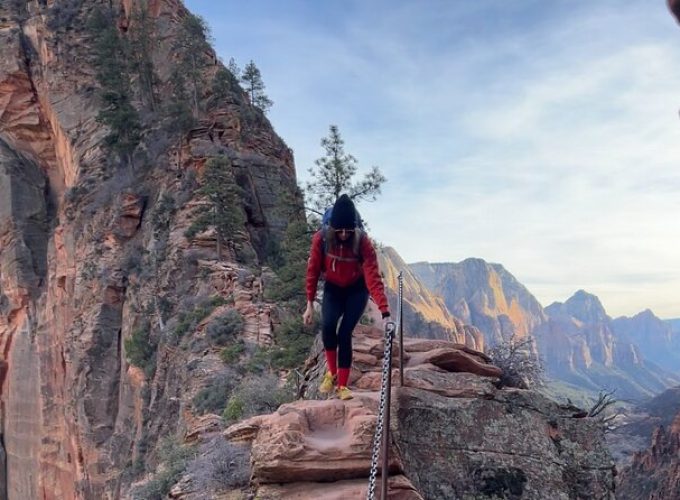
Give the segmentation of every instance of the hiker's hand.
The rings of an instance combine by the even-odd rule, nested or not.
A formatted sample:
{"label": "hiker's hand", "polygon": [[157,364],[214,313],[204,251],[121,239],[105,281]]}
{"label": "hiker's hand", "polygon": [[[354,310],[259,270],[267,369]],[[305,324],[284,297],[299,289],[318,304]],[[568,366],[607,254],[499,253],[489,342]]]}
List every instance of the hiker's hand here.
{"label": "hiker's hand", "polygon": [[393,329],[394,328],[394,324],[391,320],[390,314],[388,313],[383,313],[382,321],[383,331],[387,331],[388,326],[391,324]]}
{"label": "hiker's hand", "polygon": [[308,302],[307,305],[306,309],[302,317],[304,326],[305,325],[310,325],[312,324],[313,312],[313,306],[311,302]]}

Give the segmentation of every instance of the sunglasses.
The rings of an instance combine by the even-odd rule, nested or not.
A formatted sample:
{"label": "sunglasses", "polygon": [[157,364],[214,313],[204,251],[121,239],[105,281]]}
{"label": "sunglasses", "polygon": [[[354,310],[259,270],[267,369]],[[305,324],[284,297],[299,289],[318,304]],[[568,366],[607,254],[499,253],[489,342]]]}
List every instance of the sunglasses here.
{"label": "sunglasses", "polygon": [[343,233],[350,234],[354,233],[355,230],[353,229],[336,229],[335,232],[337,234],[341,234]]}

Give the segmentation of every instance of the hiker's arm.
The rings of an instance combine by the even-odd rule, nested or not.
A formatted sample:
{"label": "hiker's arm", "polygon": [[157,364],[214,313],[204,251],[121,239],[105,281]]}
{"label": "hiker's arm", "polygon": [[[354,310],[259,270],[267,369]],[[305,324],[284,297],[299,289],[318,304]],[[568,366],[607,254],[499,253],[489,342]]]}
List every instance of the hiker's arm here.
{"label": "hiker's arm", "polygon": [[362,265],[365,279],[369,292],[371,296],[381,312],[384,318],[390,315],[389,306],[385,293],[384,286],[380,273],[376,253],[369,236],[364,236],[361,242],[361,253],[363,261]]}
{"label": "hiker's arm", "polygon": [[306,292],[308,307],[312,306],[316,296],[318,281],[321,273],[323,257],[322,244],[323,244],[321,232],[318,232],[313,235],[307,267],[306,282]]}

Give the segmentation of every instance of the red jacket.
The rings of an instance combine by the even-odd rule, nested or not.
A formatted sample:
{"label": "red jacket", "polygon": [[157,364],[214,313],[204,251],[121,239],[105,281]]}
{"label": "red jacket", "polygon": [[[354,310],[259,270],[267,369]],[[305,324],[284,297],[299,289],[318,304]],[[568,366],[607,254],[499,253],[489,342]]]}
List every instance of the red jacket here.
{"label": "red jacket", "polygon": [[376,253],[368,235],[362,235],[359,248],[360,257],[355,256],[350,244],[346,246],[338,245],[332,255],[324,251],[324,242],[321,230],[313,235],[307,270],[306,283],[307,301],[313,301],[316,295],[318,280],[323,271],[326,281],[342,287],[346,287],[356,282],[363,276],[370,294],[382,313],[389,312],[389,305],[385,294],[384,285],[379,270]]}

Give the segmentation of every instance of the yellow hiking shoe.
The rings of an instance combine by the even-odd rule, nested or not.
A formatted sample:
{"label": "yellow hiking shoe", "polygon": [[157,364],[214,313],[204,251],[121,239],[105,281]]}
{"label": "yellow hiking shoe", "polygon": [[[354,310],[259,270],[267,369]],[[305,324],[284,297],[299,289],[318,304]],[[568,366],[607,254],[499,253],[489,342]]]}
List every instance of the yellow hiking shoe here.
{"label": "yellow hiking shoe", "polygon": [[353,398],[352,392],[348,387],[344,386],[341,386],[336,389],[336,393],[339,399],[344,400],[348,400]]}
{"label": "yellow hiking shoe", "polygon": [[322,394],[326,394],[332,391],[335,384],[336,377],[331,374],[330,372],[326,372],[323,378],[318,391]]}

